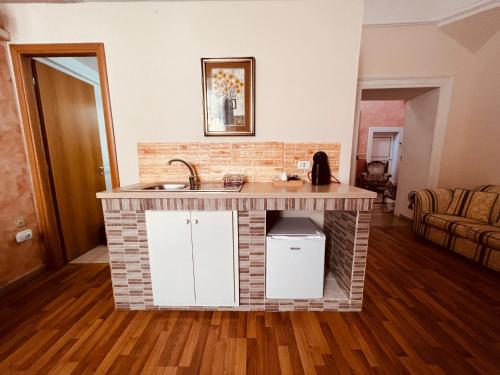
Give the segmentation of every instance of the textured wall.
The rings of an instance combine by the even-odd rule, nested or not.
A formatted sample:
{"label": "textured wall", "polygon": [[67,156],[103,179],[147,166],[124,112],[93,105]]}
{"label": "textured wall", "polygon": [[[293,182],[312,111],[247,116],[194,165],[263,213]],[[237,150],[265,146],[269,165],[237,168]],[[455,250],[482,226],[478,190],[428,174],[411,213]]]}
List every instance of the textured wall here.
{"label": "textured wall", "polygon": [[297,174],[305,180],[307,177],[302,170],[297,169],[297,161],[302,160],[312,161],[312,155],[320,149],[328,154],[331,171],[336,176],[339,170],[340,144],[336,143],[292,143],[270,142],[218,143],[198,143],[176,142],[172,143],[144,143],[138,145],[140,182],[154,182],[163,180],[178,181],[186,180],[188,175],[186,167],[176,163],[170,166],[167,164],[168,160],[175,158],[184,159],[195,167],[197,174],[201,181],[221,181],[226,173],[240,173],[245,175],[247,181],[271,181],[275,175],[284,171],[290,174]]}
{"label": "textured wall", "polygon": [[404,127],[405,117],[405,102],[400,100],[392,101],[385,101],[362,101],[361,104],[357,155],[364,158],[366,157],[368,136],[368,129],[371,127]]}
{"label": "textured wall", "polygon": [[[0,42],[0,193],[0,287],[5,285],[42,266],[43,262],[41,254],[41,242],[38,236],[38,227],[33,198],[33,193],[21,130],[10,73],[8,68],[6,44]],[[32,228],[35,238],[18,245],[15,241],[15,233],[20,229],[15,226],[15,218],[25,218],[27,222],[27,228]]]}

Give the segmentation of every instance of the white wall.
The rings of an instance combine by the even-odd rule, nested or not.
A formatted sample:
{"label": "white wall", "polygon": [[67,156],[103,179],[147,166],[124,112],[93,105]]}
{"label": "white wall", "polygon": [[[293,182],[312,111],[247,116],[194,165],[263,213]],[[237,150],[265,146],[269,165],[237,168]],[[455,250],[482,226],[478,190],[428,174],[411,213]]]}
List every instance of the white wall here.
{"label": "white wall", "polygon": [[413,211],[408,208],[408,192],[422,189],[429,186],[429,181],[432,149],[438,104],[439,94],[439,89],[435,89],[406,102],[405,127],[404,125],[405,133],[401,150],[402,159],[400,162],[397,194],[395,212],[396,215],[403,215],[410,218],[413,217]]}
{"label": "white wall", "polygon": [[446,172],[451,183],[445,186],[454,186],[474,188],[482,184],[500,184],[500,92],[500,30],[476,53],[476,58],[472,72],[473,82],[469,97],[470,103],[470,111],[466,119],[468,126],[462,129],[460,142],[455,143],[452,149],[454,160],[446,165]]}
{"label": "white wall", "polygon": [[473,53],[440,30],[434,25],[421,25],[417,26],[383,27],[365,27],[363,30],[360,63],[360,75],[363,79],[378,78],[414,78],[449,77],[453,79],[453,89],[444,141],[438,186],[453,188],[458,187],[474,188],[482,184],[499,184],[500,173],[498,168],[500,129],[498,94],[500,90],[500,65],[499,61],[500,31],[481,47],[477,52]]}
{"label": "white wall", "polygon": [[286,1],[272,0],[268,1],[202,1],[151,3],[15,4],[2,5],[0,9],[13,43],[100,42],[105,44],[119,167],[122,186],[138,181],[137,143],[145,141],[213,141],[217,139],[203,137],[201,77],[200,57],[251,56],[256,57],[256,138],[221,138],[225,141],[259,141],[268,140],[341,142],[340,179],[348,182],[352,141],[354,107],[363,4],[361,0],[308,0]]}

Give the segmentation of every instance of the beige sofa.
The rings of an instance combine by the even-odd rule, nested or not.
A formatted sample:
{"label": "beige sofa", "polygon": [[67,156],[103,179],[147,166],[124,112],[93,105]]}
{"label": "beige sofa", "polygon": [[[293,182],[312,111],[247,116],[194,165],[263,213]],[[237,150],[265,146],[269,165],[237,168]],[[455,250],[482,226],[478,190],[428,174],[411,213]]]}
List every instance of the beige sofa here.
{"label": "beige sofa", "polygon": [[410,193],[410,200],[413,204],[414,216],[413,229],[416,234],[476,261],[490,268],[500,271],[500,185],[483,185],[469,192],[461,189],[427,189]]}

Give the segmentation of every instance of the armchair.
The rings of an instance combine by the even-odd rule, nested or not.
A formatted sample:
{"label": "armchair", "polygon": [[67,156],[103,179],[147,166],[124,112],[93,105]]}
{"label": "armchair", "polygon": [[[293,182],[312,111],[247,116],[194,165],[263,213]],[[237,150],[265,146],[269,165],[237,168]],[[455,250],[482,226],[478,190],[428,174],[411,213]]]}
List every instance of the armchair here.
{"label": "armchair", "polygon": [[378,192],[382,192],[385,190],[391,176],[387,171],[388,167],[388,162],[374,161],[366,164],[366,172],[362,173],[360,177],[360,187],[365,189],[374,191]]}

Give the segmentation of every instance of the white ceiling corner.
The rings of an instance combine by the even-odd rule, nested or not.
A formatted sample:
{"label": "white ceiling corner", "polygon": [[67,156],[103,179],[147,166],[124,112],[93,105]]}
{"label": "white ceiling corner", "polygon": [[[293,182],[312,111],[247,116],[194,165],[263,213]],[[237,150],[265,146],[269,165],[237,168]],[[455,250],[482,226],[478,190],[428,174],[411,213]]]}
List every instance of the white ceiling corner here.
{"label": "white ceiling corner", "polygon": [[387,25],[400,25],[434,23],[441,25],[457,21],[475,14],[500,6],[500,0],[365,0],[364,25],[370,26]]}
{"label": "white ceiling corner", "polygon": [[500,30],[500,7],[496,7],[473,14],[465,18],[462,18],[452,22],[448,22],[441,25],[440,29],[450,37],[454,39],[461,44],[471,52],[474,53],[477,51]]}

